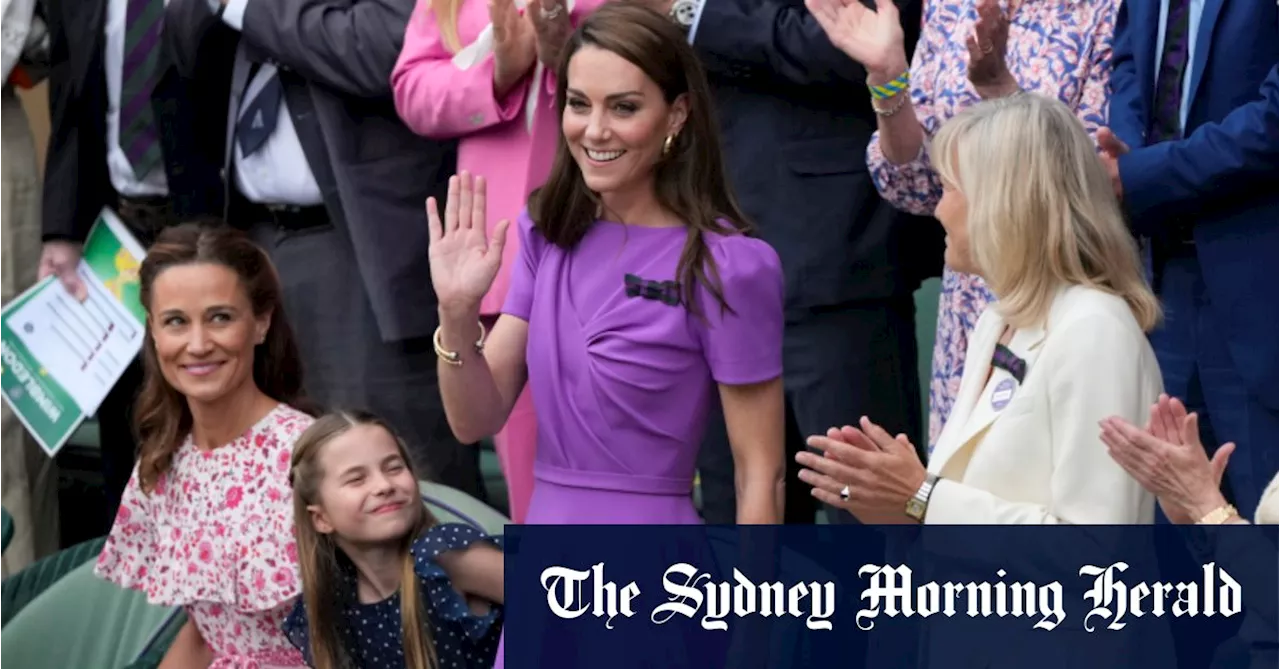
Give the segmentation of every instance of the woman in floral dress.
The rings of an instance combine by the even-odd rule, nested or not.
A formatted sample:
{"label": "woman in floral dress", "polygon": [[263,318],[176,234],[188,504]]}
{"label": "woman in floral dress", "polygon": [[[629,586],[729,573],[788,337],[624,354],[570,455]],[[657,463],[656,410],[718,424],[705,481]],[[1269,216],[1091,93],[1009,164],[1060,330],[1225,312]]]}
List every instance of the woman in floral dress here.
{"label": "woman in floral dress", "polygon": [[141,300],[148,314],[143,351],[146,379],[137,404],[135,418],[141,444],[139,461],[125,491],[113,529],[96,564],[96,574],[121,586],[144,591],[152,604],[184,607],[189,617],[160,666],[223,669],[281,669],[307,666],[282,632],[281,624],[300,592],[288,477],[292,444],[313,418],[292,406],[301,399],[300,364],[292,333],[281,309],[277,276],[265,254],[236,230],[188,225],[166,230],[150,250],[141,268]]}
{"label": "woman in floral dress", "polygon": [[[880,195],[898,208],[915,214],[931,215],[942,196],[942,186],[930,160],[927,141],[940,126],[960,110],[978,101],[1027,91],[1058,98],[1072,108],[1092,137],[1104,122],[1115,19],[1120,0],[1073,0],[1064,3],[1045,0],[925,0],[921,35],[908,68],[897,11],[889,0],[877,0],[875,11],[839,0],[807,0],[807,4],[836,47],[865,66],[880,125],[868,148],[867,160]],[[979,277],[944,268],[930,386],[929,446],[931,451],[958,392],[969,334],[993,296]]]}

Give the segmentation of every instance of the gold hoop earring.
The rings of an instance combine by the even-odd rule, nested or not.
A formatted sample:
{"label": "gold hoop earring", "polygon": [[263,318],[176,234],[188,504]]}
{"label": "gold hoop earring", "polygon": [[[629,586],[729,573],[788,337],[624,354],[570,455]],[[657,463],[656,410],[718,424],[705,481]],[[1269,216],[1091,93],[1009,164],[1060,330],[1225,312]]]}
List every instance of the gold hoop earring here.
{"label": "gold hoop earring", "polygon": [[670,152],[675,138],[675,134],[667,136],[664,142],[662,150],[662,155],[667,156]]}

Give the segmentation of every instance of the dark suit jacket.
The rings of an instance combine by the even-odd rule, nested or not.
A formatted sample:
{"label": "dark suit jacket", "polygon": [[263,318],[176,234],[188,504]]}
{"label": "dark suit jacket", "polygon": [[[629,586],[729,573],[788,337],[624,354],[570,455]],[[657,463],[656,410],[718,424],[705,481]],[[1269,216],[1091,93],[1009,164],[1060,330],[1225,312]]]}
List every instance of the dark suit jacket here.
{"label": "dark suit jacket", "polygon": [[[106,159],[106,120],[107,98],[104,51],[106,0],[46,0],[51,42],[51,68],[49,78],[51,133],[47,154],[43,204],[43,238],[82,241],[104,206],[114,206],[118,197],[110,182]],[[152,105],[158,122],[169,189],[179,219],[221,213],[223,192],[219,174],[224,143],[221,134],[207,132],[208,127],[222,127],[223,120],[215,111],[226,107],[229,42],[213,40],[185,76],[180,75],[162,55],[158,66],[163,73],[152,95]]]}
{"label": "dark suit jacket", "polygon": [[[942,262],[941,227],[934,221],[900,213],[879,197],[866,165],[866,150],[876,125],[863,68],[832,45],[800,0],[707,0],[694,35],[694,45],[707,69],[720,115],[728,170],[740,204],[781,258],[786,279],[788,318],[798,319],[812,310],[850,302],[910,294],[924,277],[940,273]],[[900,0],[910,54],[919,31],[919,2]]]}
{"label": "dark suit jacket", "polygon": [[[249,0],[239,38],[278,66],[287,104],[305,154],[320,187],[330,218],[349,238],[384,341],[429,336],[438,322],[428,260],[428,230],[424,213],[425,199],[431,194],[443,200],[456,163],[456,143],[424,139],[405,127],[395,111],[389,80],[415,0]],[[206,0],[171,0],[166,11],[166,26],[183,28],[168,31],[170,52],[181,72],[195,66],[207,40],[235,32],[223,25]],[[222,107],[217,128],[230,130],[230,110],[237,107],[248,71],[234,73],[230,103]],[[231,151],[228,143],[224,162],[230,170]]]}
{"label": "dark suit jacket", "polygon": [[1110,126],[1133,150],[1120,160],[1124,204],[1138,233],[1153,234],[1172,223],[1193,222],[1196,250],[1215,314],[1228,339],[1231,355],[1254,395],[1273,411],[1277,409],[1280,357],[1275,334],[1276,321],[1280,319],[1276,248],[1280,243],[1277,226],[1278,135],[1277,98],[1278,7],[1267,0],[1205,0],[1194,60],[1190,66],[1191,98],[1184,139],[1147,146],[1156,75],[1160,0],[1125,0],[1118,15],[1114,51]]}

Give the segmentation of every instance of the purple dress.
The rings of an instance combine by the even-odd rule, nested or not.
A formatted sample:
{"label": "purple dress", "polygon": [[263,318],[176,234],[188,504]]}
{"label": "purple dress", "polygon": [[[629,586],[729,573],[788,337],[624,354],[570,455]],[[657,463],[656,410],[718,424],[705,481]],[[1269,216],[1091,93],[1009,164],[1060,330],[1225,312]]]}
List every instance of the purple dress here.
{"label": "purple dress", "polygon": [[548,243],[525,213],[518,222],[520,248],[503,312],[528,321],[527,366],[539,426],[534,488],[527,523],[535,524],[700,524],[691,496],[696,459],[710,411],[718,399],[717,384],[750,384],[774,379],[782,374],[783,280],[779,258],[767,242],[739,235],[706,235],[730,311],[723,312],[708,289],[699,288],[702,317],[661,298],[661,282],[673,281],[688,232],[684,227],[648,228],[598,220],[575,247],[567,250]]}

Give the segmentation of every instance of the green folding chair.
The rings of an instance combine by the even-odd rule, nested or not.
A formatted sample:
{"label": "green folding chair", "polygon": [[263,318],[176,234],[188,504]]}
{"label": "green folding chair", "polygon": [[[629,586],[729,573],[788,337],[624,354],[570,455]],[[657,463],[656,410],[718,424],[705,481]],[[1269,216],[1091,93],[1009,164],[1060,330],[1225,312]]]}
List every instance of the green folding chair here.
{"label": "green folding chair", "polygon": [[89,560],[79,565],[27,603],[0,629],[0,658],[6,666],[28,669],[119,669],[139,667],[155,667],[183,622],[182,609],[150,605],[142,592],[121,588],[94,575],[94,560]]}

